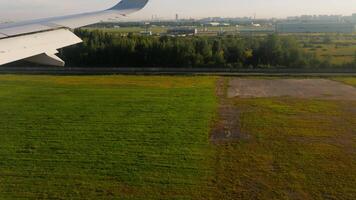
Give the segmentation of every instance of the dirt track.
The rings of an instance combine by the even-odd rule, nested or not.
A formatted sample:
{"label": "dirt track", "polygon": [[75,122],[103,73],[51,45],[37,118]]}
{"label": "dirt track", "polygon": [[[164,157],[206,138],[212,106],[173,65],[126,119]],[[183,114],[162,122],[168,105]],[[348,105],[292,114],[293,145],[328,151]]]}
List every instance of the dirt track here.
{"label": "dirt track", "polygon": [[211,131],[211,142],[215,144],[219,144],[233,141],[241,139],[247,139],[249,136],[241,133],[240,129],[239,112],[237,108],[233,104],[232,99],[226,98],[226,83],[224,78],[220,78],[217,83],[216,92],[219,101],[218,116],[214,126]]}
{"label": "dirt track", "polygon": [[356,100],[356,88],[345,84],[330,80],[324,79],[273,79],[269,80],[265,79],[252,79],[236,78],[232,78],[229,83],[228,96],[230,98],[237,97],[242,98],[275,97],[281,97],[286,96],[298,98],[318,99],[335,100]]}

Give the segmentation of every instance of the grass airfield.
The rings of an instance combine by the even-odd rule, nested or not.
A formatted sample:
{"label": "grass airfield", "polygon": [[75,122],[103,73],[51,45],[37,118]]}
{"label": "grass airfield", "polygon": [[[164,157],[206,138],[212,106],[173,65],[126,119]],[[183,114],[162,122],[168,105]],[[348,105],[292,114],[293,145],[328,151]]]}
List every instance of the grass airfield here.
{"label": "grass airfield", "polygon": [[[232,78],[196,76],[29,76],[1,75],[0,83],[0,199],[356,199],[356,101],[348,99],[301,98],[284,96],[241,98],[237,95],[228,99],[229,83]],[[339,83],[356,86],[356,78],[331,78]]]}

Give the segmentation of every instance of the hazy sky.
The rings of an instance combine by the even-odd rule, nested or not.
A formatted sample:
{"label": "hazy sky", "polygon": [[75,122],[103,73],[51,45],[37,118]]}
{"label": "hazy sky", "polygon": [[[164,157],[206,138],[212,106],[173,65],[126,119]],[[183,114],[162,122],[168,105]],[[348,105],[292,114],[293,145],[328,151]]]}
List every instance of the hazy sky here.
{"label": "hazy sky", "polygon": [[[148,6],[142,11],[127,18],[128,20],[135,19],[149,19],[153,14],[161,18],[173,18],[176,13],[185,18],[191,17],[200,18],[198,17],[216,16],[235,17],[252,16],[256,13],[257,18],[281,17],[305,14],[338,14],[349,15],[356,12],[356,0],[150,0]],[[0,19],[18,20],[54,16],[108,8],[116,3],[119,0],[0,0]]]}

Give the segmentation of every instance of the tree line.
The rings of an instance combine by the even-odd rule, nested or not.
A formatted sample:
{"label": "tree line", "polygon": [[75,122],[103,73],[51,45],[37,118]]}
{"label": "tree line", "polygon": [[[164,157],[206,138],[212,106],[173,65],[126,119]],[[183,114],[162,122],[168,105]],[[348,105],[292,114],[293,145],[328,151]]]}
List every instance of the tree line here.
{"label": "tree line", "polygon": [[[169,36],[155,37],[139,36],[131,34],[127,36],[95,30],[95,31],[80,29],[75,33],[82,38],[84,43],[63,49],[62,55],[67,62],[67,66],[120,67],[165,67],[188,68],[210,67],[219,68],[318,68],[335,67],[330,64],[330,61],[318,59],[314,54],[305,52],[296,39],[291,36],[279,36],[274,34],[266,36],[232,36],[210,37],[167,37]],[[356,67],[356,53],[355,55],[355,61],[343,67]]]}

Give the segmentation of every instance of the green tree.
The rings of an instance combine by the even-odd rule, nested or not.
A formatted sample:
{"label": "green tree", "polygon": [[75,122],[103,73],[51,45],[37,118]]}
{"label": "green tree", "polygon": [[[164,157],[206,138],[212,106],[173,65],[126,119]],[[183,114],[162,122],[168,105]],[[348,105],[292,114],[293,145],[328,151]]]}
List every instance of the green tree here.
{"label": "green tree", "polygon": [[[245,36],[209,37],[192,37],[176,38],[164,36],[162,37],[150,37],[138,36],[134,34],[127,36],[95,30],[93,31],[83,29],[79,29],[74,32],[84,40],[82,44],[66,48],[63,52],[63,56],[69,66],[93,66],[98,67],[102,66],[123,67],[149,67],[153,66],[164,67],[208,67],[212,66],[217,67],[261,67],[265,66],[270,67],[279,67],[283,66],[296,68],[305,67],[331,66],[330,62],[322,62],[322,59],[313,54],[304,52],[301,46],[294,37],[290,37],[275,35],[270,35],[265,37]],[[355,64],[356,62],[356,51],[355,53]]]}
{"label": "green tree", "polygon": [[304,57],[304,52],[300,47],[297,41],[294,37],[285,37],[281,39],[283,55],[283,59],[281,63],[283,66],[297,68],[295,67],[299,67],[307,65],[307,61],[305,55]]}
{"label": "green tree", "polygon": [[199,38],[195,43],[195,47],[197,55],[197,58],[201,66],[201,64],[203,64],[208,63],[212,58],[213,53],[211,45],[208,42],[206,38]]}
{"label": "green tree", "polygon": [[262,41],[261,40],[261,44],[259,47],[255,52],[254,56],[253,60],[254,59],[257,65],[262,66],[267,66],[269,67],[278,66],[282,65],[283,61],[283,51],[282,44],[280,39],[277,35],[273,34],[274,35],[270,35]]}
{"label": "green tree", "polygon": [[333,41],[331,37],[329,36],[331,35],[326,35],[325,37],[324,35],[323,42],[325,44],[331,44]]}
{"label": "green tree", "polygon": [[224,51],[225,53],[225,59],[227,63],[231,64],[231,66],[242,66],[246,61],[245,51],[246,51],[245,43],[237,38],[229,38],[226,42]]}
{"label": "green tree", "polygon": [[214,40],[212,48],[213,57],[212,58],[212,63],[210,64],[217,65],[221,65],[225,64],[224,52],[222,46],[221,41],[219,40]]}

